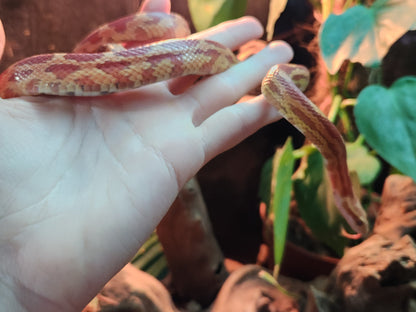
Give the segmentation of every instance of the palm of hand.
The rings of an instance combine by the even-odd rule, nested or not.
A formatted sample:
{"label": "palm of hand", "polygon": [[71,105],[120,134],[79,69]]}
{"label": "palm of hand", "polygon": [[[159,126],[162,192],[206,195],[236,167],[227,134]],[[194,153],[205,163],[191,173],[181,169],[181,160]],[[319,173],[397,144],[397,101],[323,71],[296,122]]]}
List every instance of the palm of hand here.
{"label": "palm of hand", "polygon": [[[208,160],[278,117],[261,96],[245,103],[229,106],[257,84],[273,63],[289,61],[291,54],[286,45],[278,44],[223,73],[209,78],[188,89],[180,95],[169,93],[168,83],[160,83],[131,92],[98,98],[63,98],[45,97],[2,100],[0,107],[0,186],[0,291],[7,288],[13,294],[21,294],[17,299],[27,310],[29,305],[38,306],[37,310],[80,310],[102,285],[126,263],[164,215],[180,188]],[[232,48],[260,34],[259,28],[253,20],[242,20],[218,28],[208,35]]]}
{"label": "palm of hand", "polygon": [[[75,266],[80,276],[70,274],[75,280],[86,275],[87,271],[94,270],[94,266],[108,250],[105,245],[111,245],[114,257],[134,251],[126,250],[125,246],[140,245],[143,231],[150,233],[175,196],[179,187],[204,163],[204,154],[199,129],[193,125],[189,112],[190,106],[181,96],[172,96],[161,83],[139,91],[108,97],[90,105],[90,100],[80,99],[78,104],[71,104],[69,99],[49,99],[40,104],[30,104],[21,99],[10,100],[2,109],[2,124],[5,130],[0,134],[2,145],[10,147],[1,151],[2,164],[1,173],[3,183],[2,188],[0,220],[0,235],[17,254],[17,258],[30,263],[17,263],[16,270],[26,269],[24,284],[32,286],[39,270],[46,270],[50,263],[59,263],[68,267]],[[60,271],[62,278],[68,282],[67,271]],[[53,297],[58,298],[66,294],[54,293]],[[36,280],[40,288],[45,281]],[[126,233],[131,241],[125,241]]]}

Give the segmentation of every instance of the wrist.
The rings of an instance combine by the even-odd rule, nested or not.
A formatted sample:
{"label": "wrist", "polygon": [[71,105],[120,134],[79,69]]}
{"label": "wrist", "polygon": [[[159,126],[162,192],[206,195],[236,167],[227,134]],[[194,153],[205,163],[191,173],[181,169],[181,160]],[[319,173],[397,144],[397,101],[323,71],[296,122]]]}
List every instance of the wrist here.
{"label": "wrist", "polygon": [[40,297],[36,295],[31,291],[23,287],[20,287],[11,281],[11,278],[2,276],[0,276],[0,303],[1,311],[25,312],[36,311],[48,312],[65,311],[71,311],[71,309],[63,309],[59,307],[54,303],[49,300]]}
{"label": "wrist", "polygon": [[0,277],[0,307],[6,311],[23,312],[27,312],[27,311],[16,298],[17,295],[14,289],[11,285],[11,283],[8,283],[7,279],[2,277]]}

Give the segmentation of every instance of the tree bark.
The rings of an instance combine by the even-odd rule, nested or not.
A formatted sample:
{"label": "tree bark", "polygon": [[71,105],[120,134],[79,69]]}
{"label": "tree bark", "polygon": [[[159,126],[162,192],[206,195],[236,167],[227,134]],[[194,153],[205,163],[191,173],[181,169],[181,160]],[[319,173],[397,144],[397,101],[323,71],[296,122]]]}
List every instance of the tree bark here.
{"label": "tree bark", "polygon": [[162,244],[172,279],[174,290],[182,299],[193,299],[204,305],[210,304],[216,295],[228,275],[224,265],[224,257],[214,236],[209,218],[198,183],[195,178],[190,180],[180,192],[177,198],[157,228],[157,233]]}

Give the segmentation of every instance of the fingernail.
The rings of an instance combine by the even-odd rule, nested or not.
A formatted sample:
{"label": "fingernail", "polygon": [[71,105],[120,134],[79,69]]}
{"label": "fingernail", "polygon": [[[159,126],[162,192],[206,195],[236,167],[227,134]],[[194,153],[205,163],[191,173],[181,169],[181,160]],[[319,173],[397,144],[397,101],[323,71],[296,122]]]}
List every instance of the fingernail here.
{"label": "fingernail", "polygon": [[269,47],[273,49],[278,49],[280,54],[283,56],[284,54],[287,55],[288,61],[292,59],[294,54],[292,47],[286,42],[285,41],[277,40],[279,41],[274,41],[270,42]]}

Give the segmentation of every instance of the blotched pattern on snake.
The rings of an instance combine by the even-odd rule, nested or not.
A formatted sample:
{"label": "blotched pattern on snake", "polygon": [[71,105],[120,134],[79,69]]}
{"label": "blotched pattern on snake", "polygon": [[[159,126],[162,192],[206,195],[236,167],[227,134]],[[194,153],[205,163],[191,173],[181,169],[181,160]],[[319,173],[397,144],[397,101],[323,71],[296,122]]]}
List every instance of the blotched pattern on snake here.
{"label": "blotched pattern on snake", "polygon": [[[4,99],[28,95],[87,96],[97,96],[140,87],[148,84],[188,75],[212,75],[226,70],[237,62],[235,55],[227,48],[213,41],[185,39],[190,34],[186,22],[179,15],[160,13],[143,13],[126,17],[102,26],[88,36],[76,46],[73,53],[60,53],[39,55],[27,58],[12,65],[0,75],[0,97]],[[362,208],[359,199],[354,195],[347,167],[345,146],[342,137],[336,128],[304,94],[300,89],[306,88],[309,80],[309,72],[305,67],[297,65],[282,65],[272,67],[263,81],[262,92],[266,99],[279,110],[282,115],[302,132],[322,152],[333,188],[335,201],[341,213],[356,232],[363,234],[368,233],[368,225],[365,212]]]}

